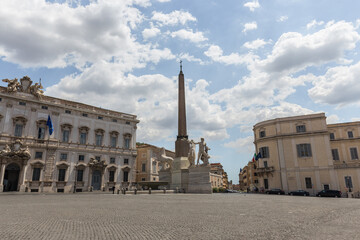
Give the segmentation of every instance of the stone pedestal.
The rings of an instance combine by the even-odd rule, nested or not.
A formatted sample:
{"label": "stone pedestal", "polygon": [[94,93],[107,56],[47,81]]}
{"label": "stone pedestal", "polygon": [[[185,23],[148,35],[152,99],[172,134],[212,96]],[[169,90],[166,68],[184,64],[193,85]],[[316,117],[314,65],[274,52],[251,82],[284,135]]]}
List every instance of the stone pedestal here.
{"label": "stone pedestal", "polygon": [[166,186],[167,189],[170,189],[171,181],[172,183],[171,171],[169,170],[160,170],[159,173],[159,182],[167,182],[168,184]]}
{"label": "stone pedestal", "polygon": [[210,168],[212,168],[208,165],[209,166],[201,166],[193,167],[189,168],[188,183],[189,181],[188,188],[188,192],[191,193],[202,193],[211,194],[212,192],[211,184],[210,179]]}
{"label": "stone pedestal", "polygon": [[190,165],[190,164],[187,157],[178,157],[174,159],[174,160],[171,172],[171,180],[170,189],[173,190],[180,189],[178,190],[188,192],[188,185],[189,181],[188,177],[189,173],[188,169]]}

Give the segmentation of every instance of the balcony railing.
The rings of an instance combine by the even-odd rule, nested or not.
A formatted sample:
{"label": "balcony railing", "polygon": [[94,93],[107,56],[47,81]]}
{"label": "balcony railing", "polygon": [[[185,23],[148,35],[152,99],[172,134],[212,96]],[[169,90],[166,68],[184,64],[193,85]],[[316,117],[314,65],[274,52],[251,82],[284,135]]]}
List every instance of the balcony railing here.
{"label": "balcony railing", "polygon": [[269,167],[257,168],[256,171],[257,174],[260,175],[268,174],[274,172],[275,170],[273,166]]}

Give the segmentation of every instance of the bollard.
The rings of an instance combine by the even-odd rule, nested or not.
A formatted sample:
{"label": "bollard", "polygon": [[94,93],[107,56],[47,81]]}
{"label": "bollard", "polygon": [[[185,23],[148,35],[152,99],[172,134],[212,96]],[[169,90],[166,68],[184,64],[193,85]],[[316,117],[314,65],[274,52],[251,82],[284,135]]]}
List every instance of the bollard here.
{"label": "bollard", "polygon": [[126,189],[123,189],[123,194],[126,195]]}
{"label": "bollard", "polygon": [[163,189],[164,194],[166,194],[166,188]]}
{"label": "bollard", "polygon": [[121,193],[120,192],[120,189],[117,189],[117,194]]}
{"label": "bollard", "polygon": [[113,194],[115,194],[115,186],[113,186],[112,191],[113,189]]}
{"label": "bollard", "polygon": [[185,189],[183,189],[183,193],[185,193]]}
{"label": "bollard", "polygon": [[176,191],[174,192],[178,193],[179,191],[178,187],[176,187]]}
{"label": "bollard", "polygon": [[151,194],[151,190],[152,190],[150,186],[149,190],[149,194]]}
{"label": "bollard", "polygon": [[137,188],[134,189],[134,193],[136,196],[137,192]]}

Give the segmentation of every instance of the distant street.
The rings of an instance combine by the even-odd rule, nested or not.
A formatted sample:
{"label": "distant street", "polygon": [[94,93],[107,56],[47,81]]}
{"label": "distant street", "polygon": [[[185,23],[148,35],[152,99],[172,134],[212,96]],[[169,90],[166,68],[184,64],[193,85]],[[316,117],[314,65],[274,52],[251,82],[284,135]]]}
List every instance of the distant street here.
{"label": "distant street", "polygon": [[360,199],[301,197],[270,195],[244,194],[223,194],[201,195],[179,194],[123,195],[80,193],[78,194],[54,194],[50,195],[34,194],[0,194],[0,239],[7,239],[360,239]]}

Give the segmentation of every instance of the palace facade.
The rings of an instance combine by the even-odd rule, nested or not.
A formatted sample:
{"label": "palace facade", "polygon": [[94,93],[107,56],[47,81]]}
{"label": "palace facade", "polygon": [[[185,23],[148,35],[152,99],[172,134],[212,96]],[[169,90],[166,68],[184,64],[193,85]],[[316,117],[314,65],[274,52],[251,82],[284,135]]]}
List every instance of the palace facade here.
{"label": "palace facade", "polygon": [[[136,149],[136,130],[139,119],[134,115],[108,110],[80,103],[43,95],[41,83],[32,84],[31,78],[25,77],[20,80],[2,80],[8,83],[8,87],[0,87],[0,191],[56,192],[61,192],[110,190],[114,187],[119,188],[129,188],[134,184],[136,175],[135,169]],[[47,122],[50,115],[54,132],[49,136],[49,126]]]}
{"label": "palace facade", "polygon": [[257,167],[256,170],[258,181],[256,185],[260,190],[264,190],[272,188],[280,188],[287,192],[301,189],[308,191],[313,195],[319,191],[325,189],[339,190],[343,192],[359,193],[360,189],[360,161],[358,153],[360,146],[360,122],[356,122],[332,124],[326,124],[326,117],[324,113],[281,118],[265,121],[256,124],[253,129],[255,138],[254,142],[257,153],[261,153],[261,157],[256,163]]}

